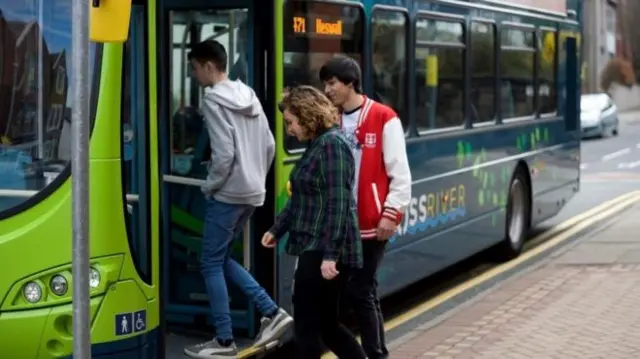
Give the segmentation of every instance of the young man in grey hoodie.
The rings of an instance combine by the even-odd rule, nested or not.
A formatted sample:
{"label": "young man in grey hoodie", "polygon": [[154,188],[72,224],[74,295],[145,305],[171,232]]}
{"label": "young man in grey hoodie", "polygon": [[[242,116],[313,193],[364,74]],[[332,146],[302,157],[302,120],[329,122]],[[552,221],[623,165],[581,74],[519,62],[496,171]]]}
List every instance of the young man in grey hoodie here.
{"label": "young man in grey hoodie", "polygon": [[201,258],[201,271],[204,278],[217,336],[211,341],[185,348],[185,354],[197,358],[236,358],[238,351],[233,337],[228,295],[225,276],[242,289],[262,313],[261,329],[254,344],[258,346],[279,339],[293,322],[292,317],[276,304],[243,266],[230,258],[231,243],[235,235],[240,233],[256,208],[264,204],[266,176],[273,161],[275,152],[275,142],[263,109],[254,91],[242,82],[229,80],[226,73],[227,55],[223,46],[215,40],[208,40],[194,45],[188,56],[194,75],[202,86],[206,87],[202,103],[205,124],[210,140],[211,151],[206,182],[202,190],[207,199]]}

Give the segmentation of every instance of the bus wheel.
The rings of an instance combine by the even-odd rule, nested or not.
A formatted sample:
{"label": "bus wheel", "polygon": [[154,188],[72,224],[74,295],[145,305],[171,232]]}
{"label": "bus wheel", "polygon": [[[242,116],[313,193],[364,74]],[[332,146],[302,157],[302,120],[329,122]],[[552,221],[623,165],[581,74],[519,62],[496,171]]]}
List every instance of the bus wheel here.
{"label": "bus wheel", "polygon": [[526,171],[521,166],[516,170],[510,184],[506,213],[505,240],[498,247],[498,256],[501,261],[509,260],[518,256],[521,252],[529,231],[530,202],[529,195],[528,182],[526,176]]}

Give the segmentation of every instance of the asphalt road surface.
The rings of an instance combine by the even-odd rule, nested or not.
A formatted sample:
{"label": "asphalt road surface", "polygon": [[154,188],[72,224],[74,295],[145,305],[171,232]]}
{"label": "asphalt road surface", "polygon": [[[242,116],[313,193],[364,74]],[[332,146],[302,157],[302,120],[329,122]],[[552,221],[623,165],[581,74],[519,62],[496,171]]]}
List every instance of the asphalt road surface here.
{"label": "asphalt road surface", "polygon": [[581,148],[581,183],[579,193],[571,199],[565,207],[557,216],[541,225],[541,227],[550,227],[570,218],[613,198],[631,191],[640,189],[640,111],[635,118],[627,116],[620,124],[620,134],[616,137],[609,137],[601,139],[584,139]]}

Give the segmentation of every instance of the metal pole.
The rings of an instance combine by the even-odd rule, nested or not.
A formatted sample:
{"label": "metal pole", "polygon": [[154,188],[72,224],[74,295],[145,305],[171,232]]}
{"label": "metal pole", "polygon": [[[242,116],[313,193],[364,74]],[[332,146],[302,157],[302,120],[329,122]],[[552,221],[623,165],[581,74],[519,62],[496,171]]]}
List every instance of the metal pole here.
{"label": "metal pole", "polygon": [[89,10],[90,2],[85,0],[73,0],[72,13],[73,22],[72,41],[72,132],[71,136],[72,142],[71,154],[72,168],[73,234],[72,259],[73,291],[73,358],[78,359],[91,359],[90,329],[89,244],[89,100]]}
{"label": "metal pole", "polygon": [[[37,114],[38,127],[37,140],[38,141],[37,156],[39,161],[44,161],[45,156],[44,145],[44,111],[44,63],[43,44],[44,40],[42,37],[38,42],[38,96],[37,101],[38,105]],[[39,30],[42,34],[44,30],[44,10],[43,6],[44,0],[39,0],[38,19]]]}

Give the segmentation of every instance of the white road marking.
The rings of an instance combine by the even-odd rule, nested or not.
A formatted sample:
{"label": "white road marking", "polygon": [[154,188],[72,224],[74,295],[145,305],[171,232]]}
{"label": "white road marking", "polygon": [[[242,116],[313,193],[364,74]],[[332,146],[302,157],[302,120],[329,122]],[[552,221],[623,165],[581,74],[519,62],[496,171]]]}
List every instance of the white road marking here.
{"label": "white road marking", "polygon": [[636,143],[636,148],[639,149],[640,149],[640,143],[638,143],[637,145]]}
{"label": "white road marking", "polygon": [[631,151],[631,149],[629,148],[625,148],[625,149],[614,152],[606,155],[602,157],[603,162],[604,161],[607,161],[615,158],[623,156],[630,153]]}
{"label": "white road marking", "polygon": [[640,166],[640,161],[635,161],[637,162],[630,162],[632,163],[626,162],[620,163],[618,164],[618,168],[626,168],[631,169]]}

